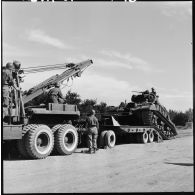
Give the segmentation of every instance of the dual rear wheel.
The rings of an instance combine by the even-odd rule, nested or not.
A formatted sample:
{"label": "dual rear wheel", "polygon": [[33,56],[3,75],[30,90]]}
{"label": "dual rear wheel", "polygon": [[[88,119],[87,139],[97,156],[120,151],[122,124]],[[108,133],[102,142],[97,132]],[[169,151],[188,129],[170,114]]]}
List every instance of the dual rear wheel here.
{"label": "dual rear wheel", "polygon": [[55,136],[54,147],[59,154],[63,155],[67,155],[71,154],[76,150],[78,143],[78,134],[76,130],[72,125],[66,124],[64,126],[63,124],[60,128],[59,127],[55,133]]}
{"label": "dual rear wheel", "polygon": [[107,147],[112,148],[115,146],[116,140],[116,136],[114,132],[115,131],[109,130],[105,130],[107,131],[102,131],[99,138],[99,147],[103,147],[103,148]]}
{"label": "dual rear wheel", "polygon": [[46,157],[50,154],[53,149],[54,143],[54,139],[53,134],[51,130],[48,126],[44,125],[36,125],[33,124],[25,126],[23,130],[25,133],[21,140],[18,140],[17,142],[17,146],[20,153],[23,157],[28,158],[41,159]]}
{"label": "dual rear wheel", "polygon": [[[54,128],[50,129],[48,126],[44,125],[36,125],[32,124],[25,126],[24,129],[23,129],[25,133],[22,139],[17,141],[17,147],[20,153],[23,157],[28,158],[40,159],[45,158],[50,155],[54,147],[59,154],[64,155],[71,154],[76,150],[78,143],[78,134],[76,130],[73,126],[68,124],[64,125],[59,125]],[[54,137],[55,134],[55,139]]]}

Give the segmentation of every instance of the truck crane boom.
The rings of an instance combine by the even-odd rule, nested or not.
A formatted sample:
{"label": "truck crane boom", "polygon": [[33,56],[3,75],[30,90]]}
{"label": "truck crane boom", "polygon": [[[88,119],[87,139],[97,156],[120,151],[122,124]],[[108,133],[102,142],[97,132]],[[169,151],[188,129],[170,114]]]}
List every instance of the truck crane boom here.
{"label": "truck crane boom", "polygon": [[59,75],[57,74],[49,78],[37,85],[28,90],[23,96],[23,101],[24,105],[26,104],[43,93],[45,92],[45,90],[49,89],[54,86],[55,83],[58,82],[62,83],[64,80],[68,80],[70,78],[76,77],[80,77],[83,71],[94,62],[91,60],[88,60],[75,64],[72,63],[59,65],[55,66],[51,67],[53,66],[32,67],[24,69],[23,68],[24,73],[32,73],[55,69],[68,68],[67,70],[60,74]]}
{"label": "truck crane boom", "polygon": [[[13,81],[16,87],[10,86],[9,103],[7,107],[3,106],[3,139],[8,148],[10,149],[10,144],[13,144],[14,153],[16,152],[15,147],[23,157],[28,158],[41,159],[47,157],[52,151],[55,146],[56,153],[63,155],[68,155],[73,153],[76,149],[79,142],[79,138],[77,130],[73,125],[77,125],[80,114],[77,105],[50,103],[43,104],[47,97],[47,90],[49,90],[58,82],[59,84],[70,78],[79,77],[85,69],[94,62],[91,60],[87,60],[79,63],[59,64],[35,67],[31,67],[20,69],[20,65],[14,67],[12,71]],[[26,92],[21,92],[20,84],[23,80],[23,74],[27,74],[52,70],[56,70],[57,69],[64,69],[61,74],[57,74],[49,78],[35,86]]]}

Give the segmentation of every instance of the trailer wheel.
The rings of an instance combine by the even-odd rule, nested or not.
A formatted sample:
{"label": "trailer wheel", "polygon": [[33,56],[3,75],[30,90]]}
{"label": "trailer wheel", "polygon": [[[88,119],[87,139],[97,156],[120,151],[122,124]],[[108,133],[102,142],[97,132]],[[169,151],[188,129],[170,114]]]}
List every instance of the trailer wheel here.
{"label": "trailer wheel", "polygon": [[151,143],[154,141],[154,134],[153,130],[149,132],[148,137],[148,142]]}
{"label": "trailer wheel", "polygon": [[105,142],[106,146],[110,147],[108,148],[113,148],[115,145],[116,141],[116,137],[114,131],[110,130],[106,132],[108,133],[105,134]]}
{"label": "trailer wheel", "polygon": [[78,134],[74,126],[67,124],[62,126],[56,131],[55,138],[55,147],[59,154],[66,155],[72,154],[76,149],[78,144]]}
{"label": "trailer wheel", "polygon": [[140,143],[144,143],[145,145],[148,141],[148,133],[147,132],[137,135],[138,141]]}
{"label": "trailer wheel", "polygon": [[105,136],[107,132],[108,131],[102,131],[99,137],[99,147],[104,147],[106,145],[105,142]]}
{"label": "trailer wheel", "polygon": [[51,152],[53,148],[54,144],[54,139],[53,134],[51,130],[48,126],[44,125],[35,125],[37,126],[33,126],[27,133],[25,141],[25,145],[28,153],[30,156],[31,157],[35,159],[39,159],[46,158]]}

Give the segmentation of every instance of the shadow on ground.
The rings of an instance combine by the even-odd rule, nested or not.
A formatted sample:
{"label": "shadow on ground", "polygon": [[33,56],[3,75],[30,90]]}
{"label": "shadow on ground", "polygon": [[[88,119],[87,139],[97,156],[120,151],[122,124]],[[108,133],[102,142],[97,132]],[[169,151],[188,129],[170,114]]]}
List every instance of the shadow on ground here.
{"label": "shadow on ground", "polygon": [[194,164],[192,163],[177,163],[165,162],[167,164],[177,165],[182,166],[194,166]]}

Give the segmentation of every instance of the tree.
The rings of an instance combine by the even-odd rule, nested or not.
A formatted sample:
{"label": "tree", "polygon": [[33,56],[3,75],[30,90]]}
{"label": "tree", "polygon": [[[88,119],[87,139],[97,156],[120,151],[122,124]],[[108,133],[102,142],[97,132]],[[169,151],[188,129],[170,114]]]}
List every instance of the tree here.
{"label": "tree", "polygon": [[181,112],[178,113],[178,115],[177,113],[173,119],[173,124],[174,122],[176,126],[177,125],[185,126],[185,125],[188,120],[188,118],[186,114]]}
{"label": "tree", "polygon": [[171,120],[173,121],[173,120],[178,113],[178,112],[173,110],[169,110],[169,115]]}
{"label": "tree", "polygon": [[187,122],[192,122],[193,120],[193,111],[191,108],[184,113],[180,111],[180,112],[172,110],[169,110],[170,119],[174,122],[172,123],[175,123],[175,125],[180,125],[184,126],[186,123]]}
{"label": "tree", "polygon": [[192,122],[193,120],[193,111],[190,107],[185,113],[187,115],[188,121],[188,122]]}
{"label": "tree", "polygon": [[69,90],[66,95],[65,98],[65,102],[68,104],[74,104],[79,105],[80,104],[82,100],[81,101],[80,95],[75,92],[72,92]]}
{"label": "tree", "polygon": [[104,102],[100,102],[100,104],[97,104],[95,107],[95,111],[96,109],[97,113],[101,113],[101,114],[106,112],[107,104]]}
{"label": "tree", "polygon": [[90,113],[88,112],[92,109],[94,109],[95,104],[96,106],[97,101],[93,99],[86,99],[79,105],[79,109],[81,113]]}
{"label": "tree", "polygon": [[125,108],[126,104],[125,102],[121,102],[119,106],[119,108]]}

